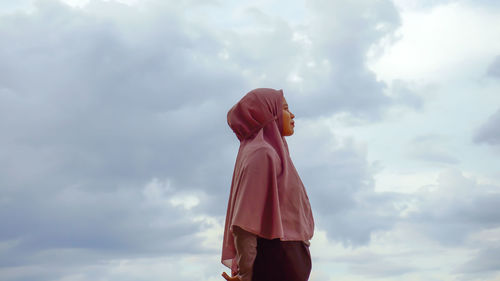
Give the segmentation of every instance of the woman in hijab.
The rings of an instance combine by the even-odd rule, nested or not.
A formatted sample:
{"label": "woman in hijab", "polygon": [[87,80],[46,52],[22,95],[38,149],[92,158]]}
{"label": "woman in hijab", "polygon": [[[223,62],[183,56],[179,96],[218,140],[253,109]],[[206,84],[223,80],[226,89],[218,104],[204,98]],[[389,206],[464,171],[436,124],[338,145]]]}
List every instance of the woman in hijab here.
{"label": "woman in hijab", "polygon": [[313,237],[314,223],[309,200],[302,182],[292,162],[285,137],[294,134],[294,116],[289,110],[282,90],[260,88],[251,91],[229,110],[227,117],[228,124],[241,142],[235,164],[228,204],[222,250],[222,263],[232,270],[232,278],[225,273],[221,274],[228,281],[307,281],[311,270],[311,259],[309,249],[309,240]]}

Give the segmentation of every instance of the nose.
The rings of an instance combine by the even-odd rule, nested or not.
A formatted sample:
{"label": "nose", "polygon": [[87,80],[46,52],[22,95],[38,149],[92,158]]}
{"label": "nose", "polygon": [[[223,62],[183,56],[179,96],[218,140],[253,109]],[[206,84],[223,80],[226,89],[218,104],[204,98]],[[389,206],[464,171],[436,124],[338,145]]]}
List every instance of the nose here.
{"label": "nose", "polygon": [[290,112],[291,119],[295,118],[295,115],[294,114]]}

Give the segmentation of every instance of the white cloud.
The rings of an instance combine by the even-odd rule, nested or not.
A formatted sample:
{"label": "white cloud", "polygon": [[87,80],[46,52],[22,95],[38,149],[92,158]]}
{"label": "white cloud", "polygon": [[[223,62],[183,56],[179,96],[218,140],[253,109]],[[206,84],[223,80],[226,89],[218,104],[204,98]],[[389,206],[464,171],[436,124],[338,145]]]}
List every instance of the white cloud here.
{"label": "white cloud", "polygon": [[386,51],[381,59],[376,58],[371,64],[379,77],[385,81],[390,81],[394,79],[400,79],[412,81],[422,81],[432,82],[456,79],[465,79],[482,76],[485,69],[485,65],[489,63],[491,58],[497,55],[500,47],[500,35],[498,29],[487,27],[498,26],[500,22],[495,11],[487,7],[475,6],[470,3],[447,1],[451,3],[437,5],[429,10],[409,10],[402,13],[402,26],[397,32],[399,40],[393,45],[386,46]]}

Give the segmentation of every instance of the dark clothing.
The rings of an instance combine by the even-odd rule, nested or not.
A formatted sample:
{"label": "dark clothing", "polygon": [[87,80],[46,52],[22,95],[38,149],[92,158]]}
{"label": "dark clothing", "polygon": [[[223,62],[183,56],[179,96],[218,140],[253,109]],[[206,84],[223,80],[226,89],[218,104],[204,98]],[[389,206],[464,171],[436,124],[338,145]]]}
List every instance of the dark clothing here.
{"label": "dark clothing", "polygon": [[307,281],[311,271],[311,258],[308,245],[301,241],[281,241],[278,239],[271,240],[258,237],[257,244],[257,255],[254,264],[252,281]]}

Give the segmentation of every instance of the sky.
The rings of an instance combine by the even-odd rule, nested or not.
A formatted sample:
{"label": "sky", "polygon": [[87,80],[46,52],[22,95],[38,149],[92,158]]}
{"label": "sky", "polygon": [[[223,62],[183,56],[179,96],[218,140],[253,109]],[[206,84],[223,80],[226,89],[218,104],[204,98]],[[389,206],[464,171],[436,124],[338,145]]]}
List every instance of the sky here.
{"label": "sky", "polygon": [[227,270],[220,262],[223,227],[232,173],[239,142],[226,123],[227,110],[250,90],[261,87],[282,89],[295,118],[295,134],[287,138],[293,160],[309,194],[316,225],[311,247],[313,266],[310,280],[354,281],[363,280],[489,281],[500,280],[500,59],[500,3],[494,0],[311,0],[307,1],[137,0],[1,0],[0,9],[0,279],[4,281],[50,281],[223,280],[220,274]]}

